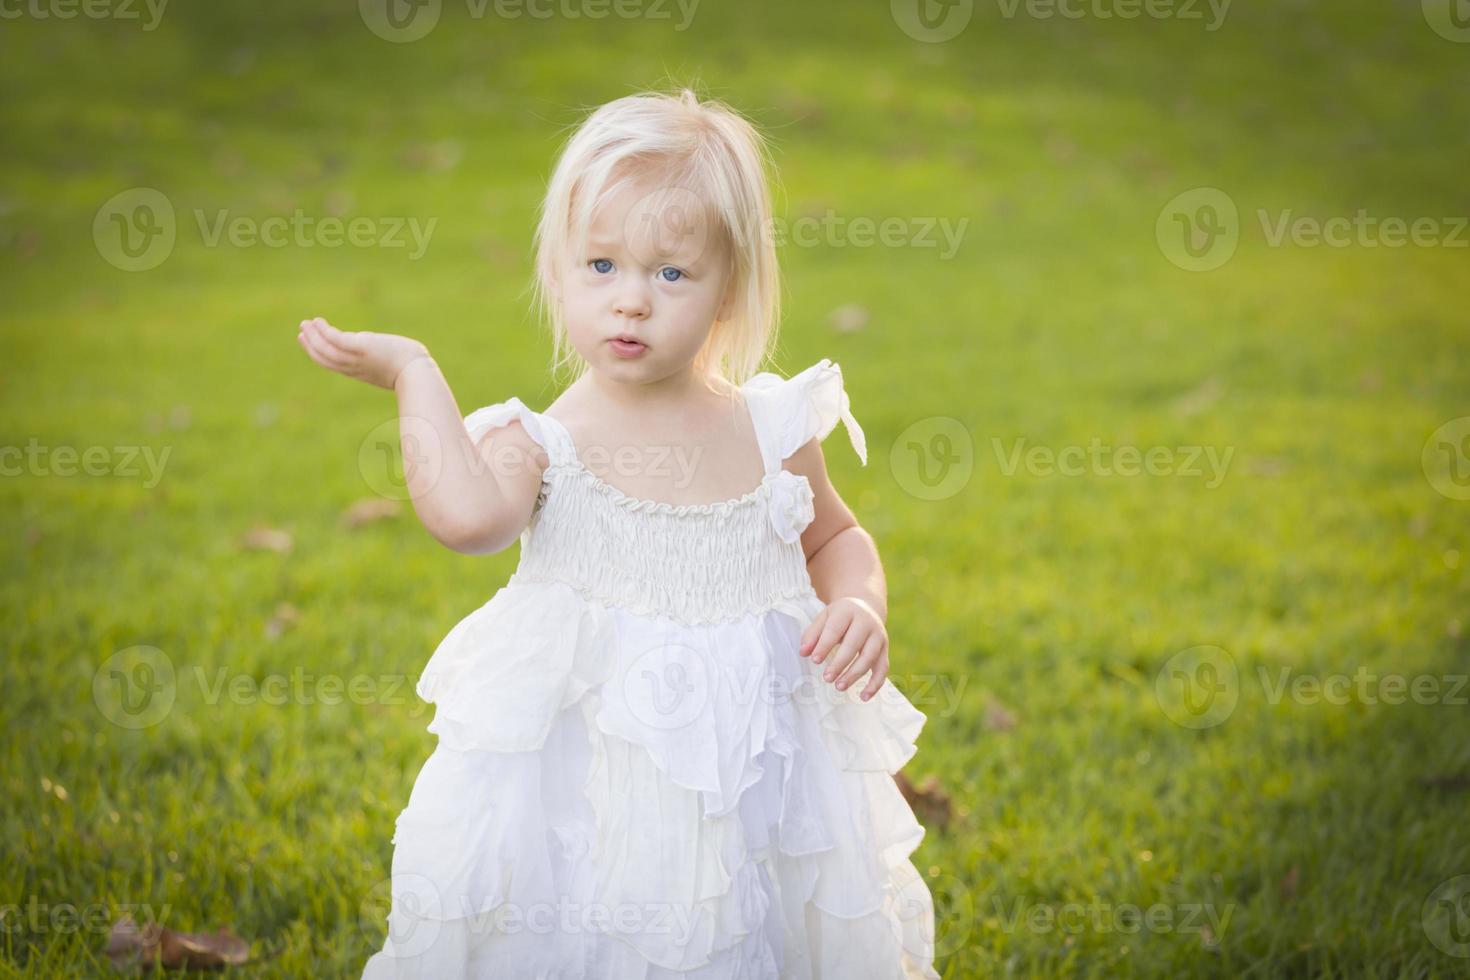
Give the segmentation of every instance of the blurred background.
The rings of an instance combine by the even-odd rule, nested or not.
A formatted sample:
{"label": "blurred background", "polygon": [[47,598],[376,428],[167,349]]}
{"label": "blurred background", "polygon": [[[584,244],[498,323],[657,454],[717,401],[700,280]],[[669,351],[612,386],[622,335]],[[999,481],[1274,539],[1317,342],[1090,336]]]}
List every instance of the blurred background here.
{"label": "blurred background", "polygon": [[0,790],[0,976],[107,976],[109,930],[123,915],[189,933],[229,926],[248,946],[227,976],[354,976],[383,938],[393,821],[434,741],[412,684],[439,639],[506,581],[517,549],[478,559],[448,552],[421,528],[403,494],[392,396],[311,364],[294,337],[302,318],[417,336],[437,355],[463,411],[517,395],[539,411],[555,397],[548,336],[529,309],[531,228],[559,142],[587,108],[644,88],[690,85],[747,113],[773,140],[786,313],[771,370],[787,376],[827,356],[840,363],[871,457],[862,468],[841,436],[825,445],[834,482],[881,548],[889,580],[892,680],[929,718],[906,776],[927,836],[913,858],[936,896],[938,965],[945,977],[1470,977],[1470,316],[1467,311],[1470,7],[1461,0],[906,0],[788,4],[759,0],[256,0],[2,0],[0,7],[0,524],[3,534]]}

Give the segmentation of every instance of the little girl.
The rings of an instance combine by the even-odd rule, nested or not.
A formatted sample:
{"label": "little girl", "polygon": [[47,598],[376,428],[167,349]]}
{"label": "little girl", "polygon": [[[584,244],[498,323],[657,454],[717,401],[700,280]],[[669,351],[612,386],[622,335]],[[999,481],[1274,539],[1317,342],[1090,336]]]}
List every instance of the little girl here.
{"label": "little girl", "polygon": [[685,980],[894,980],[933,977],[933,897],[909,858],[925,833],[891,776],[911,758],[925,717],[886,679],[886,583],[874,544],[828,481],[820,443],[840,420],[864,465],[867,451],[836,364],[825,358],[787,379],[756,370],[770,350],[778,316],[778,277],[762,136],[734,110],[686,91],[623,97],[592,112],[566,144],[549,185],[536,237],[537,299],[551,321],[558,363],[573,362],[576,380],[542,413],[512,397],[464,416],[425,345],[400,335],[340,331],[319,318],[302,322],[298,340],[317,364],[396,392],[409,490],[417,515],[437,540],[458,551],[486,555],[520,540],[520,563],[507,584],[450,631],[428,661],[416,691],[437,708],[429,730],[439,737],[395,826],[388,941],[367,963],[364,977]]}

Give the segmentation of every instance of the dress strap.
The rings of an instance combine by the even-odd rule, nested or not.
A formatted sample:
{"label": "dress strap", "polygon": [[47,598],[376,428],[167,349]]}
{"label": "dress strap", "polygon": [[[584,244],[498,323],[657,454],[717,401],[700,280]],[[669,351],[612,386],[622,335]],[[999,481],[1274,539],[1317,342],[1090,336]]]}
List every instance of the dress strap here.
{"label": "dress strap", "polygon": [[785,380],[770,372],[762,372],[751,377],[741,388],[746,397],[768,475],[781,468],[781,463],[813,438],[825,439],[840,420],[844,424],[850,441],[863,465],[867,464],[865,435],[852,413],[839,365],[825,358]]}
{"label": "dress strap", "polygon": [[547,453],[552,464],[566,463],[575,458],[574,445],[568,432],[556,419],[529,409],[518,397],[513,396],[503,401],[477,409],[464,417],[464,423],[472,441],[477,442],[485,432],[519,418],[527,432]]}

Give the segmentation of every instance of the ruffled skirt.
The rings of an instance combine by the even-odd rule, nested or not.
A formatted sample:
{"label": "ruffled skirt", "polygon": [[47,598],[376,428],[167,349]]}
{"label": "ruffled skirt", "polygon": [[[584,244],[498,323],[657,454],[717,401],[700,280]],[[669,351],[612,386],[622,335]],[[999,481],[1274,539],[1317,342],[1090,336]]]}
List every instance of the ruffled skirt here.
{"label": "ruffled skirt", "polygon": [[933,968],[934,914],[931,893],[909,858],[925,833],[891,777],[912,755],[925,717],[888,681],[869,703],[859,700],[860,683],[839,692],[797,648],[801,632],[823,606],[812,594],[723,624],[692,626],[589,603],[564,584],[507,585],[447,634],[424,671],[417,692],[437,707],[429,730],[440,737],[396,823],[387,942],[367,963],[363,978],[523,978],[527,980],[902,980],[938,977]]}

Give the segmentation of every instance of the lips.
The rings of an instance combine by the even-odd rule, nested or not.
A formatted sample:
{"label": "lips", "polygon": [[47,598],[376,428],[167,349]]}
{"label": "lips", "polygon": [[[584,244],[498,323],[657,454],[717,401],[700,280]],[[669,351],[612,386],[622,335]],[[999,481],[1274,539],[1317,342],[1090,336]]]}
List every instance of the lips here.
{"label": "lips", "polygon": [[609,340],[609,345],[618,356],[627,358],[640,356],[647,348],[646,344],[639,340],[623,337],[616,337]]}

